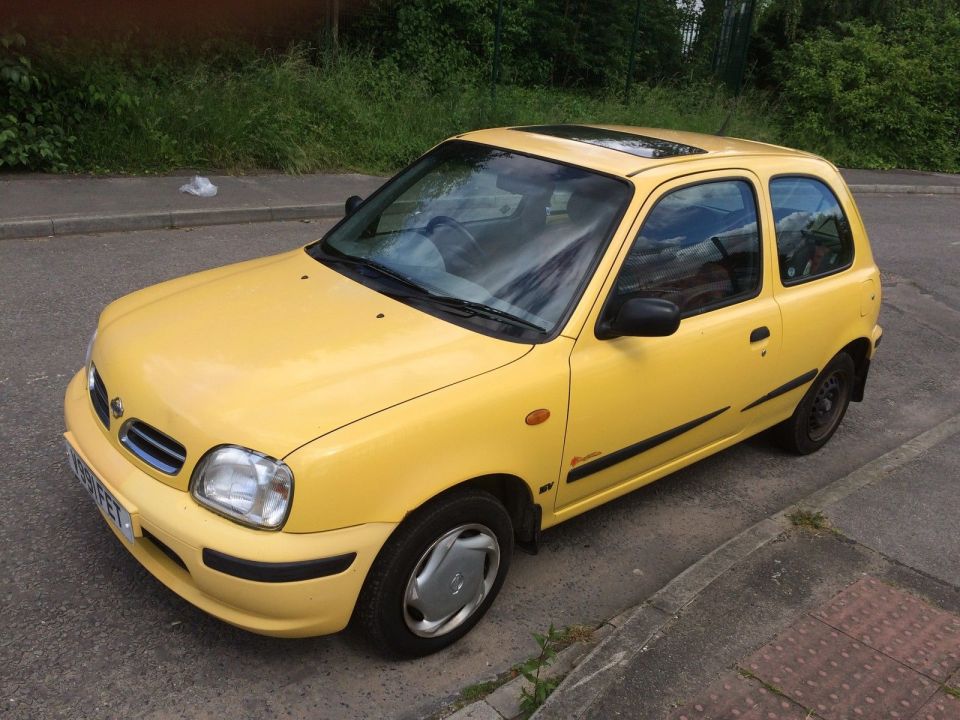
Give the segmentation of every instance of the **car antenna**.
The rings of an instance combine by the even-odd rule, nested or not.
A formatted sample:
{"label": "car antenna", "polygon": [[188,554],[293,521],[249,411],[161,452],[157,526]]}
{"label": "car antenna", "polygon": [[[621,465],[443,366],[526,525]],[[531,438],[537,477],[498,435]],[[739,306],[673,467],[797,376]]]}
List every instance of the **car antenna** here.
{"label": "car antenna", "polygon": [[725,136],[729,125],[739,107],[742,96],[742,94],[738,93],[731,108],[728,112],[719,129],[714,134],[717,136]]}
{"label": "car antenna", "polygon": [[720,127],[714,134],[717,136],[725,136],[729,124],[736,109],[735,107],[732,107],[727,114]]}

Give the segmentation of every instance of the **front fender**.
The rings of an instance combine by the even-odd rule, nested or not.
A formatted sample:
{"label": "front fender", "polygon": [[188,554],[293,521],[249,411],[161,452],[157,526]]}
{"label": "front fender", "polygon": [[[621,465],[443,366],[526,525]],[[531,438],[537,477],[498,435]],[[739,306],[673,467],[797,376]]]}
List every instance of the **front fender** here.
{"label": "front fender", "polygon": [[[493,474],[518,475],[529,487],[534,501],[545,505],[545,515],[552,512],[554,491],[560,471],[567,412],[569,381],[569,356],[574,341],[561,337],[535,348],[524,357],[508,365],[382,411],[316,439],[284,458],[295,475],[294,503],[284,531],[295,533],[317,532],[373,522],[400,522],[407,514],[445,490],[470,479]],[[538,425],[526,425],[525,418],[531,411],[543,408],[550,410],[550,418]]]}

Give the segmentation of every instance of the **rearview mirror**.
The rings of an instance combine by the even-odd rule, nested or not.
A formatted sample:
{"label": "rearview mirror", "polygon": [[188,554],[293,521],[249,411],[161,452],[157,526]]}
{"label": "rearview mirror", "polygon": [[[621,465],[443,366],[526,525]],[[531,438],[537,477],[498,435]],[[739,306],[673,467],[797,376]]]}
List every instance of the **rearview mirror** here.
{"label": "rearview mirror", "polygon": [[363,198],[356,195],[354,195],[347,198],[345,202],[345,214],[348,216],[352,214],[363,202]]}
{"label": "rearview mirror", "polygon": [[680,309],[675,303],[659,298],[641,298],[635,297],[628,299],[606,317],[599,322],[596,329],[596,337],[600,339],[611,339],[623,336],[650,337],[659,337],[672,335],[677,331],[680,321]]}

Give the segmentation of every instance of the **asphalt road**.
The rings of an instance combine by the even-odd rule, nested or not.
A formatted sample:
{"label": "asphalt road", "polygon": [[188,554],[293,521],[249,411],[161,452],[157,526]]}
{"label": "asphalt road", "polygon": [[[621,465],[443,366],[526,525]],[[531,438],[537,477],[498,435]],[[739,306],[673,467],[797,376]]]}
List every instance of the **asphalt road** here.
{"label": "asphalt road", "polygon": [[422,717],[465,686],[490,677],[536,651],[530,632],[577,623],[596,623],[645,598],[693,562],[736,533],[952,415],[960,409],[960,228],[960,197],[870,195],[859,200],[885,281],[884,342],[871,374],[866,402],[852,406],[838,434],[823,451],[805,459],[784,455],[760,436],[545,533],[539,556],[517,555],[506,585],[487,618],[457,646],[420,661],[384,662],[351,631],[327,638],[280,640],[249,635],[212,619],[169,592],[137,564],[117,542],[64,462],[61,393],[80,364],[99,310],[112,299],[147,284],[195,270],[288,249],[318,236],[324,225],[298,222],[0,242],[0,450],[5,518],[0,527],[0,715],[12,718],[259,718],[263,717],[358,718]]}

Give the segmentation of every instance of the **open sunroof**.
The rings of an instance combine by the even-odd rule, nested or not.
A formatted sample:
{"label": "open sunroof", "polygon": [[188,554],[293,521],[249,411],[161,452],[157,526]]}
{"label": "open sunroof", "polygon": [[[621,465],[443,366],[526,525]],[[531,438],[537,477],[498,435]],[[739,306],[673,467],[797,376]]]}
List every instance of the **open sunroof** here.
{"label": "open sunroof", "polygon": [[692,146],[642,135],[601,128],[577,125],[542,125],[538,126],[515,127],[514,130],[582,142],[627,153],[635,156],[655,159],[706,153],[705,150]]}

